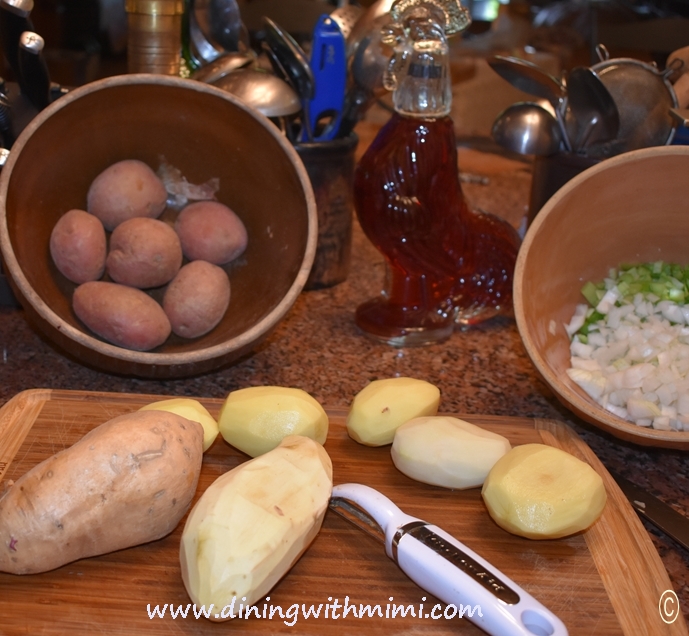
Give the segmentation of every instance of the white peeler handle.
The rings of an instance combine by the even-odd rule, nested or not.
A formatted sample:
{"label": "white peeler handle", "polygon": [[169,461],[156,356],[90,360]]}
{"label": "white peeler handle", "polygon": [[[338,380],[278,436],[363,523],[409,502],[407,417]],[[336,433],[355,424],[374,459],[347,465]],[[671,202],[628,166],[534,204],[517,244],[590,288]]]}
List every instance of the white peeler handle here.
{"label": "white peeler handle", "polygon": [[404,513],[389,499],[377,491],[361,484],[343,484],[333,488],[332,497],[347,500],[357,505],[374,519],[385,533],[386,552],[415,583],[448,605],[453,605],[469,620],[493,636],[567,636],[568,630],[560,619],[521,587],[473,551],[443,530]]}

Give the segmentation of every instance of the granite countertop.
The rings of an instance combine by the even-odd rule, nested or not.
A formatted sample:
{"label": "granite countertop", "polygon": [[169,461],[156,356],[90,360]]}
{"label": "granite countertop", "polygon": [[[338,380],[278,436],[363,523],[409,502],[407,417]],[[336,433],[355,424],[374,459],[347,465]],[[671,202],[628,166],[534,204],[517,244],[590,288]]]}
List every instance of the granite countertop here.
{"label": "granite countertop", "polygon": [[[86,368],[57,351],[28,325],[22,310],[0,307],[0,405],[24,389],[48,388],[224,398],[232,389],[265,384],[301,387],[327,407],[348,407],[353,396],[371,380],[399,375],[418,377],[436,384],[442,392],[441,410],[461,414],[483,414],[555,419],[570,424],[607,466],[661,497],[680,511],[689,514],[689,454],[657,449],[648,449],[619,441],[581,422],[560,405],[536,373],[523,346],[513,319],[501,317],[468,331],[457,331],[445,342],[424,347],[397,349],[371,341],[358,332],[353,320],[354,307],[380,292],[384,262],[355,222],[351,270],[348,280],[330,289],[303,292],[282,323],[254,353],[230,367],[195,378],[159,381],[115,376]],[[518,226],[526,211],[530,180],[529,164],[490,156],[471,150],[460,150],[460,167],[464,172],[488,176],[488,184],[464,183],[465,194],[472,205],[505,216]],[[689,615],[689,553],[647,525],[681,602],[685,616]],[[654,598],[639,601],[657,603]]]}

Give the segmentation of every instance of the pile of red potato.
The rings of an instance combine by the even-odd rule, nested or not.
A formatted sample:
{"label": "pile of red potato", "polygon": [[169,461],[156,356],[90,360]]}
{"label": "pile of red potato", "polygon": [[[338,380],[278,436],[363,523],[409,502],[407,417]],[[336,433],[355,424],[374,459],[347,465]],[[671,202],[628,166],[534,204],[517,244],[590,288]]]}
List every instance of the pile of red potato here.
{"label": "pile of red potato", "polygon": [[[241,219],[228,207],[216,201],[206,200],[188,203],[177,215],[173,226],[159,218],[167,208],[168,193],[164,183],[148,165],[138,160],[124,160],[111,165],[94,179],[87,193],[86,210],[72,209],[60,217],[51,234],[50,251],[55,267],[68,279],[77,285],[72,298],[72,306],[77,317],[93,332],[110,343],[133,350],[147,351],[162,345],[172,333],[184,338],[198,338],[215,328],[226,313],[230,299],[230,281],[223,266],[238,258],[247,247],[247,231]],[[163,289],[162,302],[156,301],[149,291]]]}

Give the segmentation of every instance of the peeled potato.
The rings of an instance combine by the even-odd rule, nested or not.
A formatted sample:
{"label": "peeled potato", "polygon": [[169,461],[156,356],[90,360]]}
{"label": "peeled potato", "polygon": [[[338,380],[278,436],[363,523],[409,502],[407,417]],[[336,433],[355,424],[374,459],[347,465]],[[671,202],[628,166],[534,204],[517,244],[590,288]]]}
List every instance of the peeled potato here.
{"label": "peeled potato", "polygon": [[245,453],[253,457],[263,454],[278,446],[283,439],[290,435],[298,435],[308,437],[322,444],[326,441],[329,422],[323,407],[311,396],[301,389],[272,386],[257,386],[230,392],[223,405],[218,418],[220,432],[225,441]]}
{"label": "peeled potato", "polygon": [[124,160],[112,164],[97,176],[91,184],[87,194],[87,211],[98,217],[107,230],[111,231],[124,221],[136,217],[157,218],[166,208],[167,192],[162,181],[148,165],[138,160]]}
{"label": "peeled potato", "polygon": [[172,398],[151,403],[140,408],[141,411],[154,410],[164,411],[174,413],[192,421],[198,422],[203,428],[203,451],[205,452],[213,443],[219,432],[218,423],[203,405],[197,400],[190,398]]}
{"label": "peeled potato", "polygon": [[457,418],[445,416],[430,416],[413,419],[400,426],[396,431],[391,449],[392,460],[398,470],[415,480],[432,485],[455,489],[463,489],[481,486],[495,463],[512,448],[508,439],[502,436]]}
{"label": "peeled potato", "polygon": [[398,377],[373,381],[361,390],[355,397],[349,411],[346,424],[349,435],[357,442],[370,446],[379,446],[392,443],[397,427],[414,418],[437,414],[440,398],[440,390],[429,382],[407,377]]}
{"label": "peeled potato", "polygon": [[289,435],[278,447],[263,455],[242,464],[217,478],[200,497],[187,518],[180,543],[180,563],[183,582],[191,599],[198,607],[215,608],[208,617],[212,620],[226,620],[236,617],[241,605],[247,606],[257,604],[289,570],[318,534],[327,509],[332,489],[332,462],[322,446],[309,438]]}
{"label": "peeled potato", "polygon": [[542,444],[527,444],[514,448],[497,462],[483,484],[482,495],[490,515],[499,526],[511,533],[533,539],[555,539],[583,531],[594,523],[603,511],[607,496],[602,478],[591,466],[565,451]]}

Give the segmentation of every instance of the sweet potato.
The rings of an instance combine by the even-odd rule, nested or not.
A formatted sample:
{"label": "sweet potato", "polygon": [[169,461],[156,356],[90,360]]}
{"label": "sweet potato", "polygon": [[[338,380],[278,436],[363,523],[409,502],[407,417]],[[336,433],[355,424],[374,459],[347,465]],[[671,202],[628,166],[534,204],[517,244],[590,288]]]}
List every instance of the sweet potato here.
{"label": "sweet potato", "polygon": [[73,295],[72,304],[75,314],[90,330],[109,342],[124,348],[141,351],[148,351],[164,343],[171,333],[170,323],[161,306],[155,300],[139,289],[105,281],[91,281],[78,286]]}
{"label": "sweet potato", "polygon": [[40,463],[12,484],[0,498],[0,571],[16,574],[30,574],[48,571],[79,559],[103,554],[159,539],[173,531],[188,509],[195,493],[202,462],[203,430],[200,424],[172,413],[160,411],[139,411],[117,417],[93,429],[75,444]]}
{"label": "sweet potato", "polygon": [[58,270],[69,280],[77,284],[100,279],[104,274],[107,246],[105,230],[101,222],[97,217],[82,210],[72,209],[64,214],[55,225],[51,234],[49,246],[52,259]]}

